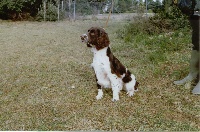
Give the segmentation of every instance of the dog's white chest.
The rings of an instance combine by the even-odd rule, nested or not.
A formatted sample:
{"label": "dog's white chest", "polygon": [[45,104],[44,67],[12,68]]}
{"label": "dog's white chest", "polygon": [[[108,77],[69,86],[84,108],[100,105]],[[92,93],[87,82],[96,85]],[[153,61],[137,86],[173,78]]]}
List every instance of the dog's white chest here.
{"label": "dog's white chest", "polygon": [[97,51],[96,49],[92,49],[93,55],[94,53],[93,61],[92,65],[96,72],[96,70],[102,70],[100,71],[104,70],[105,70],[105,71],[110,69],[110,67],[109,56],[108,58],[106,51],[107,53],[107,48],[104,48],[104,49]]}
{"label": "dog's white chest", "polygon": [[99,50],[94,49],[92,50],[94,54],[94,56],[92,66],[94,69],[96,76],[98,80],[97,83],[105,88],[110,88],[111,86],[110,78],[111,72],[109,57],[107,55],[107,48],[103,48],[105,49]]}

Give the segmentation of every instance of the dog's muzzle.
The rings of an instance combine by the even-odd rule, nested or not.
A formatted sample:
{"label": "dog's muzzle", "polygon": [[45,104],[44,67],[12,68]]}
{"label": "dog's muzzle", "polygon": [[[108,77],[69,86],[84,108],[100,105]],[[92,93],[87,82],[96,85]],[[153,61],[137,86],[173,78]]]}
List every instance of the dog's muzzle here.
{"label": "dog's muzzle", "polygon": [[85,43],[89,42],[88,41],[88,37],[87,34],[83,34],[79,37],[81,37],[81,41]]}
{"label": "dog's muzzle", "polygon": [[81,37],[81,41],[82,43],[86,43],[87,45],[87,47],[92,47],[92,45],[89,41],[88,43],[88,38],[87,34],[83,34],[79,37]]}

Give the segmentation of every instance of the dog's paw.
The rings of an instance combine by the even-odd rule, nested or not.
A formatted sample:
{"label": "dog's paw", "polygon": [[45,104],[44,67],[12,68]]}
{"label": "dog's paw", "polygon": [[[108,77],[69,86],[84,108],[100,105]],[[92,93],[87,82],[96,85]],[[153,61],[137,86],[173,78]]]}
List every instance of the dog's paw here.
{"label": "dog's paw", "polygon": [[128,91],[127,94],[129,97],[133,96],[134,95],[134,91]]}
{"label": "dog's paw", "polygon": [[118,90],[114,90],[113,93],[113,97],[112,101],[115,102],[113,101],[118,101],[119,99],[119,91]]}
{"label": "dog's paw", "polygon": [[103,97],[103,93],[102,89],[98,89],[98,95],[96,97],[97,100],[99,100]]}
{"label": "dog's paw", "polygon": [[99,93],[96,97],[97,100],[99,100],[103,98],[103,95],[99,95]]}
{"label": "dog's paw", "polygon": [[112,100],[113,102],[118,101],[119,101],[119,98],[113,98]]}
{"label": "dog's paw", "polygon": [[113,96],[112,102],[113,101],[114,102],[119,100],[119,96]]}

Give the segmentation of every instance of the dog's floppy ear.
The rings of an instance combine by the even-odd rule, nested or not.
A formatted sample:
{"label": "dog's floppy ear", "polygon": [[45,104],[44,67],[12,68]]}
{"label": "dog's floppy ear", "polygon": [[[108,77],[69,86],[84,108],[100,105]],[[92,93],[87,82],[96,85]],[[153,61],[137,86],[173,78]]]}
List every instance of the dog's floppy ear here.
{"label": "dog's floppy ear", "polygon": [[103,28],[98,28],[96,32],[97,32],[98,39],[97,40],[97,45],[96,46],[97,50],[104,48],[108,46],[109,46],[110,43],[108,35]]}
{"label": "dog's floppy ear", "polygon": [[94,27],[92,27],[88,30],[88,34],[89,32],[91,36],[92,34],[92,36],[95,35],[95,31],[96,32]]}
{"label": "dog's floppy ear", "polygon": [[89,30],[88,28],[88,32],[92,31],[90,30],[94,28],[92,26]]}
{"label": "dog's floppy ear", "polygon": [[101,30],[99,29],[97,29],[97,33],[98,37],[101,37],[102,33],[103,34]]}
{"label": "dog's floppy ear", "polygon": [[107,34],[103,28],[99,28],[98,27],[97,32],[98,37],[100,37],[104,35],[105,34]]}

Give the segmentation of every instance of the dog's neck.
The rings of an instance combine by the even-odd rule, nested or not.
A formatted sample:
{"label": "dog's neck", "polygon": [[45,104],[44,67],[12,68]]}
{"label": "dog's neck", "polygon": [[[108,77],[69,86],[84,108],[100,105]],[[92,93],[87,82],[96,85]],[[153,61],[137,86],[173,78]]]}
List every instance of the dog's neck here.
{"label": "dog's neck", "polygon": [[97,56],[101,55],[99,56],[107,54],[107,50],[109,47],[110,46],[106,47],[102,49],[98,50],[94,47],[91,48],[92,53],[93,51],[94,56],[99,55]]}

